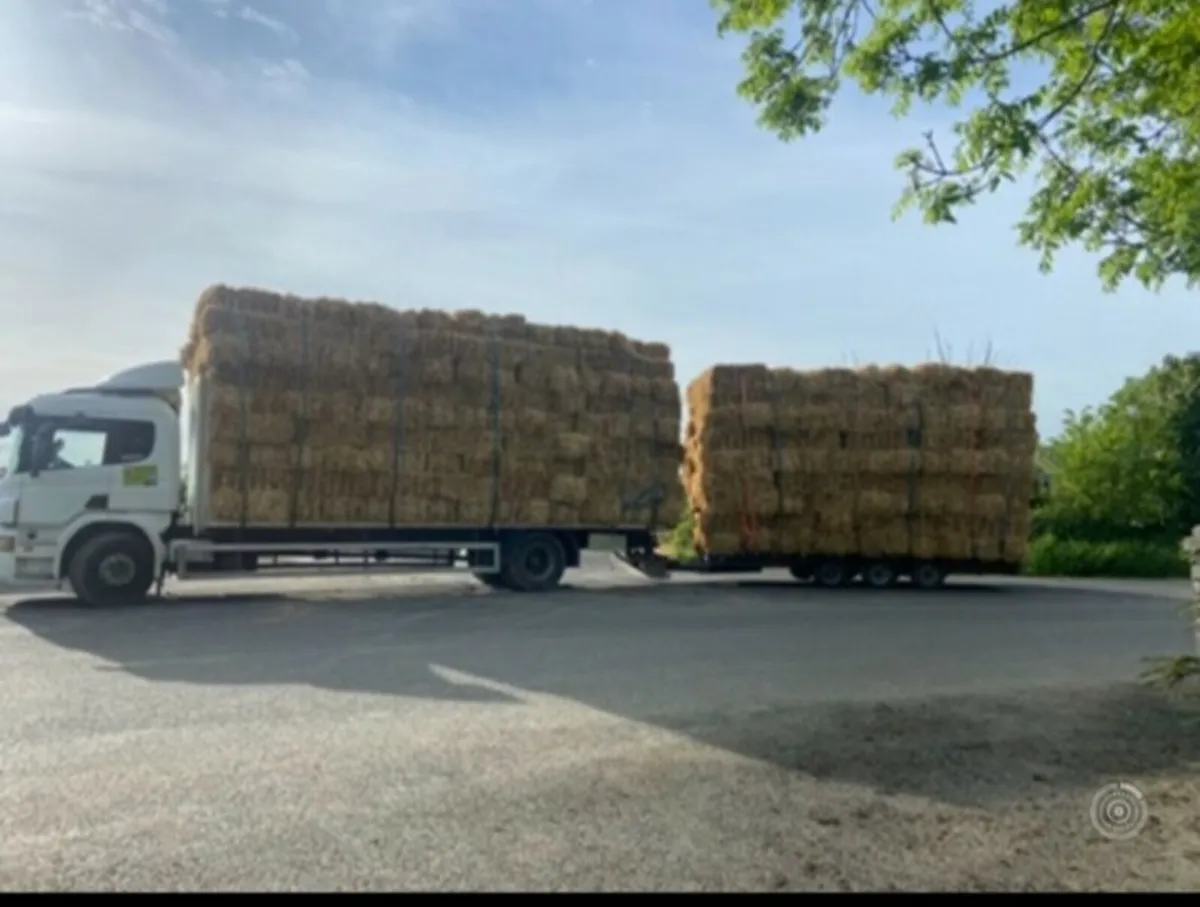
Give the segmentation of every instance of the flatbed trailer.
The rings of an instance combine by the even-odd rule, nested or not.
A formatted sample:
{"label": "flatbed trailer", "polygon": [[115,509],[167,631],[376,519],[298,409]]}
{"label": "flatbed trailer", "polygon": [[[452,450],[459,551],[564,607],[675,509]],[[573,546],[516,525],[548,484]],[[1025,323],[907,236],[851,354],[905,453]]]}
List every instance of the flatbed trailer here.
{"label": "flatbed trailer", "polygon": [[582,551],[591,549],[617,554],[628,562],[641,561],[653,550],[654,534],[645,527],[438,527],[356,528],[334,527],[266,528],[210,527],[199,537],[184,526],[166,535],[166,554],[158,578],[159,586],[168,573],[184,579],[197,575],[298,569],[294,559],[305,558],[305,570],[342,569],[350,566],[419,572],[469,569],[476,578],[494,588],[528,592],[548,591],[558,586],[566,569],[580,566]]}
{"label": "flatbed trailer", "polygon": [[922,589],[941,588],[951,574],[980,575],[1014,575],[1020,573],[1020,564],[1011,562],[951,559],[915,559],[908,557],[871,557],[814,553],[796,556],[749,553],[733,555],[701,555],[688,559],[674,559],[640,549],[633,549],[627,553],[617,553],[618,559],[651,578],[664,578],[673,573],[694,573],[712,575],[754,575],[769,569],[787,569],[797,581],[812,583],[823,588],[844,588],[858,583],[869,588],[886,589],[906,583]]}

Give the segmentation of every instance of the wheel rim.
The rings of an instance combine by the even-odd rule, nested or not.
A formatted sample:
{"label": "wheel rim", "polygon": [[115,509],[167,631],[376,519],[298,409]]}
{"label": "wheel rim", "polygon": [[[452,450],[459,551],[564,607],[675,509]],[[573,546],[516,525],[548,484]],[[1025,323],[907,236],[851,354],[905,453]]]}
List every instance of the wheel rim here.
{"label": "wheel rim", "polygon": [[522,560],[523,568],[528,575],[535,579],[540,580],[549,575],[553,568],[553,556],[543,547],[535,547],[527,552]]}
{"label": "wheel rim", "polygon": [[115,553],[107,556],[102,560],[98,568],[98,574],[103,583],[111,588],[117,588],[129,585],[133,580],[138,569],[132,557],[123,553]]}
{"label": "wheel rim", "polygon": [[890,585],[893,581],[895,576],[895,572],[889,565],[883,564],[874,564],[868,568],[865,577],[868,585],[879,587]]}

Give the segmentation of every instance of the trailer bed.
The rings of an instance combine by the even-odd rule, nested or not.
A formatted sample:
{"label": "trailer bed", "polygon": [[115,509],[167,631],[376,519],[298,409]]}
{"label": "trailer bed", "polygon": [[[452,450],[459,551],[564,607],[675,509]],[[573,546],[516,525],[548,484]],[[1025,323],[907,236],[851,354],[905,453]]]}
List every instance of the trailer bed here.
{"label": "trailer bed", "polygon": [[923,588],[941,587],[950,574],[983,575],[1015,575],[1021,572],[1020,563],[979,560],[941,559],[922,560],[905,557],[869,557],[814,553],[796,556],[767,554],[701,555],[686,560],[664,557],[654,552],[648,554],[635,550],[616,554],[623,562],[652,578],[665,578],[672,573],[694,573],[716,575],[743,574],[750,575],[760,573],[767,569],[787,569],[799,581],[810,581],[827,588],[849,586],[860,580],[864,585],[876,588],[890,587],[906,581]]}

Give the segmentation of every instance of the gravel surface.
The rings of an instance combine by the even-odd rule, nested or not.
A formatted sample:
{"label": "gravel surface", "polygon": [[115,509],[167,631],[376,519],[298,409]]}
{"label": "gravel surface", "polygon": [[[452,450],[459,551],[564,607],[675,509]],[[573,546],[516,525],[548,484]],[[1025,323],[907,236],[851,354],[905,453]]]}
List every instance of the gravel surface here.
{"label": "gravel surface", "polygon": [[[575,588],[540,597],[493,593],[458,577],[332,577],[303,586],[291,578],[185,586],[160,605],[88,611],[59,598],[0,597],[0,890],[537,890],[1198,889],[1200,877],[1200,709],[1132,686],[1143,656],[1190,649],[1186,584],[998,583],[919,593],[820,592],[776,580],[648,584],[598,561],[572,577]],[[1146,825],[1131,841],[1106,840],[1090,823],[1089,803],[1102,784],[1133,783],[1145,795]]]}

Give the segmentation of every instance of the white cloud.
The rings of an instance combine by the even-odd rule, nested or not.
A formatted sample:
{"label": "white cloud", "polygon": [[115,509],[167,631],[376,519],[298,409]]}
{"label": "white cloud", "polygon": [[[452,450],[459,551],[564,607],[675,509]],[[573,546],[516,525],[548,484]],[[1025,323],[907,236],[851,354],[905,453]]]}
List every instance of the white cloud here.
{"label": "white cloud", "polygon": [[238,8],[237,15],[244,21],[257,25],[270,31],[281,37],[295,38],[297,36],[295,31],[279,20],[260,12],[253,7],[243,6]]}
{"label": "white cloud", "polygon": [[85,21],[99,28],[122,32],[132,32],[160,43],[174,43],[177,39],[175,32],[165,24],[166,0],[81,0],[80,4],[67,12],[67,17]]}
{"label": "white cloud", "polygon": [[[0,120],[0,405],[49,387],[78,384],[131,362],[173,355],[183,338],[192,302],[203,285],[220,280],[416,305],[519,311],[534,319],[604,325],[672,343],[684,379],[713,361],[760,360],[816,366],[857,358],[914,359],[927,354],[935,327],[961,347],[989,336],[1011,363],[1039,370],[1041,399],[1050,412],[1090,401],[1176,344],[1200,319],[1180,303],[1101,298],[1087,261],[1069,260],[1052,280],[1038,277],[1032,256],[1012,249],[1013,204],[994,205],[957,231],[931,231],[887,218],[899,182],[890,159],[924,124],[897,124],[862,107],[841,109],[828,135],[803,145],[781,146],[753,128],[751,112],[733,97],[735,49],[715,42],[706,24],[682,27],[667,0],[635,18],[556,0],[263,0],[78,2],[62,17],[43,0],[17,0],[0,7],[0,79],[13,88]],[[516,34],[529,42],[518,48],[488,44]]]}

